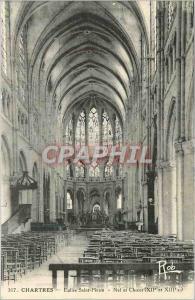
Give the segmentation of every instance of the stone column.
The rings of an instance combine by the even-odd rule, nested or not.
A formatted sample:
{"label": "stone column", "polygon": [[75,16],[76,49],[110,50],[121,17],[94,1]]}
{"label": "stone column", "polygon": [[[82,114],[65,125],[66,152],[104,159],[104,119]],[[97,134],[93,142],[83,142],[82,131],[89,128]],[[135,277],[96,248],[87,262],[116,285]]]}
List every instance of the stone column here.
{"label": "stone column", "polygon": [[176,156],[176,177],[177,197],[177,231],[178,239],[181,240],[183,239],[183,198],[184,180],[184,155],[182,145],[182,143],[177,143],[175,144]]}
{"label": "stone column", "polygon": [[176,121],[177,119],[176,126],[177,139],[179,142],[181,135],[181,4],[182,4],[179,0],[177,3],[177,11],[176,15],[177,21],[176,44],[176,74],[177,92],[177,99],[176,104],[177,114]]}
{"label": "stone column", "polygon": [[176,167],[174,161],[165,161],[163,164],[163,184],[164,188],[163,199],[163,220],[167,221],[163,223],[163,233],[164,235],[175,234],[177,233],[177,220],[176,195]]}
{"label": "stone column", "polygon": [[44,201],[43,197],[44,199],[43,192],[43,175],[44,173],[43,162],[44,161],[40,160],[40,165],[39,163],[40,167],[39,180],[39,186],[40,184],[39,191],[39,198],[38,215],[38,220],[39,222],[43,222],[44,220]]}
{"label": "stone column", "polygon": [[148,186],[146,181],[143,181],[142,184],[143,197],[142,195],[143,200],[142,204],[143,208],[143,223],[144,231],[148,231]]}
{"label": "stone column", "polygon": [[137,199],[135,190],[136,184],[136,167],[133,166],[129,168],[129,172],[128,173],[130,174],[129,179],[130,177],[130,182],[132,183],[134,183],[129,186],[129,194],[132,196],[130,196],[132,199],[132,206],[131,204],[132,212],[132,218],[131,216],[131,212],[129,215],[131,218],[130,221],[136,221],[137,217],[137,209],[138,197]]}
{"label": "stone column", "polygon": [[176,165],[174,161],[170,166],[171,168],[172,183],[171,196],[172,215],[172,220],[171,233],[173,234],[177,234],[177,205],[176,188]]}
{"label": "stone column", "polygon": [[164,83],[165,85],[164,78],[164,49],[165,33],[165,29],[164,25],[165,21],[165,4],[166,3],[162,2],[161,15],[161,26],[160,28],[161,32],[160,47],[160,74],[161,72],[160,77],[161,82],[160,93],[161,111],[160,117],[161,116],[161,155],[161,159],[164,159],[164,130],[165,132],[164,123]]}
{"label": "stone column", "polygon": [[159,163],[158,166],[158,196],[159,194],[158,201],[158,233],[161,235],[163,235],[163,221],[164,223],[163,216],[163,169],[161,165],[161,163]]}
{"label": "stone column", "polygon": [[161,79],[162,75],[161,70],[161,54],[162,50],[161,46],[162,34],[161,27],[162,21],[162,17],[161,4],[159,1],[157,4],[157,78],[158,82],[157,89],[157,101],[158,105],[157,120],[157,133],[158,137],[157,141],[158,165],[158,187],[159,201],[158,226],[158,232],[161,236],[163,233],[163,217],[162,213],[163,207],[163,198],[162,200],[163,194],[163,172],[161,164],[162,149],[161,144],[162,135],[161,134],[162,129],[161,124],[161,116],[162,112],[161,105],[161,88],[162,84]]}
{"label": "stone column", "polygon": [[[185,22],[185,10],[183,7],[181,14],[181,140],[185,140],[185,101],[185,37],[186,33]],[[181,3],[182,6],[185,6],[185,3]]]}

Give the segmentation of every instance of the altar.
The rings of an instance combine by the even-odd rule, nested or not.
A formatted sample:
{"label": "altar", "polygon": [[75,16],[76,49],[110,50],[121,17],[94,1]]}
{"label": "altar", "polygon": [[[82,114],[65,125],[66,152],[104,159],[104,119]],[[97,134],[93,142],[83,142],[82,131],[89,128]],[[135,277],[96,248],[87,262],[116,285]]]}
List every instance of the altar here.
{"label": "altar", "polygon": [[93,207],[92,211],[89,211],[85,213],[80,214],[79,218],[79,222],[81,227],[96,228],[103,228],[108,226],[109,224],[109,218],[107,214],[103,211],[100,209],[100,205],[99,204],[95,204]]}

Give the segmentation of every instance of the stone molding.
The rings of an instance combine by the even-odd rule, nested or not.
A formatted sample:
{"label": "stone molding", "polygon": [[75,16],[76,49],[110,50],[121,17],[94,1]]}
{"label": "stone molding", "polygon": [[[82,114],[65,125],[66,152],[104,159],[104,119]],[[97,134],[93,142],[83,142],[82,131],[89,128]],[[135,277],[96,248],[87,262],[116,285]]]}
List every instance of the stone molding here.
{"label": "stone molding", "polygon": [[176,166],[176,162],[174,161],[159,161],[157,165],[157,169],[174,168]]}

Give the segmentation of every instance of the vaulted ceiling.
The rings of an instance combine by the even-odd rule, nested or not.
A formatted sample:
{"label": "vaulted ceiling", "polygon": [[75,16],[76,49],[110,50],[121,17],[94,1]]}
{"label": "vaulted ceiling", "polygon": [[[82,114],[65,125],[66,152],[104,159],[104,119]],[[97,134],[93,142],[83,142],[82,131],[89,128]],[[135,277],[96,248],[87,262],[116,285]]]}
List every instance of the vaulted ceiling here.
{"label": "vaulted ceiling", "polygon": [[63,116],[67,108],[79,101],[87,100],[91,97],[97,97],[113,104],[120,112],[124,117],[131,91],[130,85],[133,78],[139,77],[141,58],[141,39],[147,45],[147,27],[144,21],[144,17],[136,2],[131,2],[77,1],[67,2],[69,1],[29,2],[23,5],[19,11],[16,32],[17,30],[17,34],[26,23],[28,29],[27,40],[27,49],[31,72],[29,76],[30,80],[35,80],[40,81],[45,90],[44,95],[47,101],[54,101]]}

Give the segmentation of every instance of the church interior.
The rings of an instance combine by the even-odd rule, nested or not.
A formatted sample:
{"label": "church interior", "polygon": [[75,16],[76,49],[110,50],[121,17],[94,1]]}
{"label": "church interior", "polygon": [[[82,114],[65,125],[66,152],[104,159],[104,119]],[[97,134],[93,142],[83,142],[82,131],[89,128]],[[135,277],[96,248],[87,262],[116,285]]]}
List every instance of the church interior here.
{"label": "church interior", "polygon": [[[88,275],[97,279],[102,275],[105,279],[111,276],[116,282],[128,277],[128,284],[133,284],[135,276],[123,265],[146,264],[149,275],[138,274],[146,286],[150,277],[154,278],[154,264],[159,258],[166,257],[167,261],[180,264],[188,273],[182,279],[192,280],[194,225],[194,113],[194,1],[139,1],[1,1],[1,101],[0,122],[1,146],[0,157],[2,260],[1,280],[6,281],[26,278],[36,270],[40,273],[47,269],[55,288],[58,270],[64,270],[64,285],[67,278],[67,266],[69,262],[77,264],[77,282],[81,283],[81,264],[89,264]],[[111,164],[108,154],[94,163],[84,161],[83,157],[75,162],[73,154],[63,164],[51,164],[44,161],[42,152],[48,147],[62,147],[68,145],[77,150],[86,145],[92,149],[97,145],[115,150],[115,159]],[[136,154],[132,163],[121,163],[122,147],[127,144],[131,146],[131,153],[138,148],[147,149],[148,163],[142,163]],[[120,276],[115,272],[105,273],[118,264]],[[99,263],[106,267],[98,273]],[[59,263],[56,255],[63,252]],[[179,274],[174,280],[182,280]]]}

